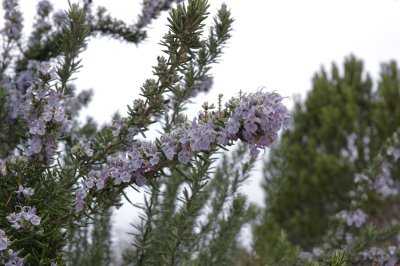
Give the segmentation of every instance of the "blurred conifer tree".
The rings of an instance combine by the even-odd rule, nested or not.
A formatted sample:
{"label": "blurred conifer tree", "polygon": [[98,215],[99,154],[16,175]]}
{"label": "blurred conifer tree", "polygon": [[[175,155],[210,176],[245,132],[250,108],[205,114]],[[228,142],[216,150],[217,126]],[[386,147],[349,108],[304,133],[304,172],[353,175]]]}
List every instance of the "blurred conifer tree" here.
{"label": "blurred conifer tree", "polygon": [[[295,259],[296,244],[305,250],[321,244],[322,237],[330,225],[332,215],[349,206],[348,192],[353,188],[353,175],[368,167],[370,159],[375,157],[384,142],[397,129],[400,119],[400,103],[399,71],[395,62],[382,65],[380,77],[375,88],[370,77],[364,70],[362,61],[350,55],[345,61],[342,71],[333,63],[330,75],[323,69],[314,76],[311,89],[305,101],[296,101],[293,117],[294,121],[292,129],[285,132],[282,136],[280,143],[271,150],[269,160],[265,163],[264,174],[264,189],[266,193],[266,209],[261,224],[254,229],[255,235],[254,247],[260,262],[278,262],[282,257]],[[287,235],[285,250],[279,250],[282,234]]]}

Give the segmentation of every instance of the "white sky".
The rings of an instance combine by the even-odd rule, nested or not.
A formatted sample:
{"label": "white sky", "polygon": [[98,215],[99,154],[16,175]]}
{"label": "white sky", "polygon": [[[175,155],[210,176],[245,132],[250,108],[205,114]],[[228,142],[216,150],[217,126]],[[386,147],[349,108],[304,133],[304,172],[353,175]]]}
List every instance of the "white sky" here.
{"label": "white sky", "polygon": [[[211,0],[210,14],[214,14],[222,2],[226,2],[235,18],[233,36],[220,63],[213,68],[214,86],[210,94],[198,96],[197,104],[192,107],[191,114],[195,114],[203,101],[216,102],[218,94],[223,93],[227,99],[240,91],[253,92],[262,86],[269,90],[274,90],[285,96],[302,95],[310,88],[312,75],[323,65],[328,69],[333,61],[341,66],[345,57],[353,54],[364,60],[365,67],[374,78],[378,77],[380,64],[393,59],[400,61],[400,1],[396,0],[252,0],[245,1],[232,0]],[[145,79],[150,77],[157,56],[161,54],[161,47],[158,43],[166,30],[166,13],[150,26],[148,39],[137,46],[101,38],[91,40],[87,50],[83,54],[83,67],[76,83],[80,89],[94,88],[95,92],[94,100],[83,115],[91,115],[100,123],[110,121],[111,115],[118,109],[122,114],[126,114],[126,105],[131,103],[138,96],[139,90]],[[93,0],[94,3],[107,7],[113,15],[129,23],[136,20],[141,1],[115,0]],[[263,194],[259,185],[260,177],[256,174],[245,190],[251,201],[263,205]],[[128,206],[124,206],[115,218],[119,227],[117,231],[131,231],[129,224],[135,215]],[[28,22],[33,15],[37,1],[23,0],[19,2],[28,18],[24,20]],[[66,6],[67,0],[50,1],[59,7]],[[135,201],[139,196],[135,194],[131,196]],[[292,103],[287,102],[289,108]]]}

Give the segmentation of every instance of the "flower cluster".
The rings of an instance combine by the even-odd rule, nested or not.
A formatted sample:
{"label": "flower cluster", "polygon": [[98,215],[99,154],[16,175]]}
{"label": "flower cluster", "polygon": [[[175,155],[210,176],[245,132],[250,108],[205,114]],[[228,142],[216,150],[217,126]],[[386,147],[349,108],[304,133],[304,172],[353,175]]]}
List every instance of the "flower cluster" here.
{"label": "flower cluster", "polygon": [[234,107],[233,114],[228,121],[228,126],[223,131],[224,133],[219,135],[225,138],[232,139],[239,138],[247,143],[249,143],[252,155],[255,156],[259,153],[259,151],[268,147],[277,139],[279,129],[287,129],[291,123],[291,119],[287,109],[282,103],[283,97],[277,93],[273,92],[266,93],[259,90],[257,93],[244,95],[239,99],[232,99],[230,103],[226,106],[230,108]]}
{"label": "flower cluster", "polygon": [[161,11],[170,7],[174,2],[179,3],[183,1],[184,0],[144,0],[143,3],[143,19],[145,24],[150,24],[151,20],[157,18],[160,14]]}
{"label": "flower cluster", "polygon": [[0,251],[2,251],[6,249],[7,249],[7,248],[9,244],[9,242],[4,231],[0,229]]}
{"label": "flower cluster", "polygon": [[1,31],[3,35],[12,40],[18,40],[21,36],[22,31],[23,27],[22,21],[23,21],[22,15],[18,10],[18,5],[17,0],[3,0],[3,8],[5,12],[4,14],[5,24],[4,28]]}
{"label": "flower cluster", "polygon": [[7,220],[11,223],[13,228],[18,229],[22,227],[24,227],[29,224],[28,222],[35,226],[39,225],[41,221],[41,218],[37,215],[36,214],[36,209],[35,207],[27,206],[22,206],[24,207],[20,207],[20,212],[16,213],[14,212],[7,216]]}
{"label": "flower cluster", "polygon": [[26,188],[22,187],[24,186],[19,185],[19,187],[17,191],[14,192],[17,193],[20,197],[22,193],[23,196],[32,196],[34,193],[34,189],[28,187]]}
{"label": "flower cluster", "polygon": [[194,90],[200,92],[205,92],[205,93],[209,92],[213,85],[213,77],[211,76],[205,76],[204,79],[199,84],[195,85]]}
{"label": "flower cluster", "polygon": [[298,258],[303,261],[305,261],[309,263],[314,259],[319,257],[324,254],[322,253],[324,252],[321,248],[317,247],[314,247],[312,250],[312,252],[302,251],[299,253]]}
{"label": "flower cluster", "polygon": [[390,146],[387,150],[386,152],[388,156],[389,156],[393,157],[394,161],[396,161],[400,159],[400,148],[396,148],[392,146]]}
{"label": "flower cluster", "polygon": [[80,110],[88,104],[91,100],[93,96],[93,90],[82,90],[80,93],[73,97],[72,97],[65,99],[65,101],[66,113],[71,117],[77,117],[79,113]]}
{"label": "flower cluster", "polygon": [[389,164],[386,162],[381,162],[380,172],[375,179],[374,183],[370,186],[370,190],[374,190],[383,198],[387,198],[391,196],[395,196],[398,195],[398,190],[395,186],[394,181],[391,176],[391,172],[389,168]]}
{"label": "flower cluster", "polygon": [[[19,255],[19,251],[15,251],[15,252],[11,249],[9,249],[5,251],[4,250],[0,257],[0,263],[4,263],[5,266],[20,266],[24,265],[24,258],[21,258],[17,255]],[[7,259],[8,257],[8,261]]]}
{"label": "flower cluster", "polygon": [[[190,123],[185,123],[177,127],[169,133],[163,134],[156,143],[142,141],[140,146],[132,146],[128,151],[120,152],[113,156],[109,156],[106,163],[101,170],[97,169],[91,170],[87,178],[83,183],[81,188],[77,191],[75,205],[77,211],[83,210],[84,200],[90,191],[95,185],[98,191],[104,188],[107,180],[111,180],[110,185],[117,186],[123,183],[132,183],[132,176],[138,186],[143,186],[147,175],[162,168],[160,162],[177,162],[183,164],[188,164],[194,155],[199,152],[215,149],[219,145],[228,145],[239,139],[249,144],[251,155],[256,156],[260,150],[270,146],[277,138],[279,130],[290,126],[290,117],[286,108],[282,103],[283,97],[276,93],[270,93],[259,91],[257,93],[244,95],[239,98],[234,98],[226,105],[227,109],[218,111],[213,114],[201,114],[199,120],[195,119]],[[112,136],[118,136],[123,125],[117,122]]]}
{"label": "flower cluster", "polygon": [[[31,137],[26,143],[25,155],[29,157],[36,154],[40,154],[40,158],[44,160],[44,156],[51,162],[53,159],[53,154],[57,148],[56,139],[69,130],[69,122],[63,106],[61,103],[62,95],[52,89],[45,88],[45,85],[35,83],[30,72],[26,71],[20,77],[21,81],[17,83],[17,93],[21,98],[11,103],[14,113],[16,117],[20,116],[24,119],[28,126]],[[50,79],[54,77],[54,69],[48,63],[42,63],[37,66],[40,73]],[[22,89],[26,90],[25,93],[21,92]]]}
{"label": "flower cluster", "polygon": [[43,37],[45,37],[44,33],[49,33],[52,28],[52,26],[49,18],[49,14],[53,11],[53,7],[51,3],[46,0],[42,0],[38,2],[37,7],[37,15],[34,24],[35,32],[33,32],[29,38],[29,44],[31,47],[38,44],[39,42],[43,41]]}
{"label": "flower cluster", "polygon": [[51,3],[47,0],[41,0],[37,5],[37,11],[38,15],[44,17],[48,16],[51,11],[53,10],[53,7]]}
{"label": "flower cluster", "polygon": [[368,261],[372,262],[372,265],[398,265],[398,259],[396,254],[398,248],[395,246],[388,246],[386,250],[382,248],[376,247],[372,247],[368,250],[361,252],[358,257],[359,260],[364,262]]}
{"label": "flower cluster", "polygon": [[368,217],[366,213],[360,209],[356,209],[355,211],[350,211],[352,212],[346,211],[342,211],[338,214],[339,218],[340,218],[345,221],[348,226],[353,226],[353,225],[358,228],[360,228],[366,221]]}

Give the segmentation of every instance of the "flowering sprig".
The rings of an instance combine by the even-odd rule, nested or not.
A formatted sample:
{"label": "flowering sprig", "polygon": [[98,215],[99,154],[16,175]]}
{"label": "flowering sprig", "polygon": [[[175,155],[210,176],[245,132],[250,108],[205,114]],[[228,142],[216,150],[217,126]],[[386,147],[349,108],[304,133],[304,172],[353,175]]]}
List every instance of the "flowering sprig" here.
{"label": "flowering sprig", "polygon": [[37,7],[37,15],[34,24],[34,30],[31,34],[28,41],[28,45],[32,47],[34,46],[39,47],[45,43],[47,39],[52,38],[51,34],[50,33],[52,29],[52,26],[50,22],[50,18],[49,16],[52,11],[53,11],[53,7],[51,3],[47,0],[42,0],[38,2]]}
{"label": "flowering sprig", "polygon": [[12,50],[16,47],[16,43],[18,43],[21,38],[23,26],[23,20],[22,15],[18,7],[18,0],[4,0],[2,4],[4,12],[4,27],[0,29],[0,33],[3,38],[4,42],[2,45],[2,51],[0,55],[0,84],[4,82],[7,78],[4,74],[7,68],[11,65],[12,61]]}
{"label": "flowering sprig", "polygon": [[69,127],[69,121],[62,104],[63,95],[48,87],[46,79],[51,79],[52,68],[46,64],[42,64],[41,73],[45,78],[42,83],[36,84],[34,80],[29,81],[30,86],[27,90],[24,96],[24,106],[22,115],[28,126],[31,137],[26,143],[25,155],[29,157],[37,154],[43,160],[45,157],[49,162],[53,162],[53,154],[56,150],[57,146],[56,140],[68,131]]}
{"label": "flowering sprig", "polygon": [[4,14],[5,24],[3,29],[1,30],[3,35],[10,39],[11,40],[19,40],[21,36],[23,27],[22,20],[23,22],[22,14],[19,12],[18,7],[18,1],[16,0],[4,0],[2,5],[5,12]]}
{"label": "flowering sprig", "polygon": [[133,146],[125,152],[119,152],[113,156],[109,156],[104,166],[100,169],[92,169],[76,194],[75,207],[77,211],[83,210],[84,200],[95,186],[98,191],[123,184],[127,186],[135,182],[139,186],[143,186],[147,178],[166,167],[176,164],[188,164],[192,158],[200,153],[214,150],[219,146],[231,145],[235,141],[240,140],[249,144],[251,155],[256,156],[262,150],[270,146],[277,138],[279,130],[287,128],[290,124],[290,117],[286,108],[282,103],[283,97],[274,92],[270,93],[259,91],[253,94],[245,94],[238,98],[232,98],[226,105],[226,109],[217,111],[213,113],[201,113],[198,120],[194,119],[191,123],[187,122],[177,127],[170,133],[163,134],[155,143],[143,142],[138,146]]}

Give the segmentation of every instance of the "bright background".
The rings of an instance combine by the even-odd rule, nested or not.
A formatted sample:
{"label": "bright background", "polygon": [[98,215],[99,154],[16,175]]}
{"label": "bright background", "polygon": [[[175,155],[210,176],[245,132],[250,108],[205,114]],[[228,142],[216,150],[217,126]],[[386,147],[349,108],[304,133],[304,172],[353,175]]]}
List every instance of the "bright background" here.
{"label": "bright background", "polygon": [[[340,69],[345,57],[352,54],[364,60],[365,66],[375,81],[378,77],[380,64],[394,59],[400,63],[400,1],[396,0],[254,0],[245,1],[225,0],[235,19],[233,35],[219,64],[215,66],[212,72],[214,76],[214,87],[208,95],[202,94],[196,99],[197,104],[190,106],[189,117],[195,115],[204,101],[216,102],[218,94],[223,93],[226,100],[240,91],[253,92],[261,87],[276,91],[285,96],[301,95],[304,100],[305,92],[310,89],[312,75],[323,66],[329,69],[332,62],[336,62]],[[166,23],[166,13],[151,24],[148,31],[149,38],[137,46],[119,42],[108,38],[92,38],[86,51],[82,54],[83,66],[76,82],[79,89],[93,88],[95,92],[93,101],[88,109],[84,110],[83,117],[89,115],[93,117],[101,124],[108,121],[117,110],[122,114],[126,113],[126,105],[131,103],[138,95],[140,87],[146,79],[151,77],[152,67],[156,62],[157,55],[161,55],[161,47],[158,43],[167,30]],[[140,1],[116,0],[93,0],[94,4],[107,7],[111,14],[129,23],[133,23],[140,11]],[[121,209],[116,212],[114,225],[115,235],[120,237],[133,228],[128,225],[136,220],[137,213],[126,203]],[[252,202],[262,205],[264,196],[260,185],[261,177],[257,173],[243,190],[249,197]],[[20,4],[25,15],[26,34],[28,34],[37,1],[21,0]],[[223,1],[217,0],[210,0],[211,4],[209,11],[213,16]],[[67,0],[52,0],[57,9],[67,7]],[[135,202],[141,202],[142,195],[133,192],[131,199]],[[289,100],[285,103],[290,109],[293,102]],[[124,241],[116,238],[115,242]]]}

